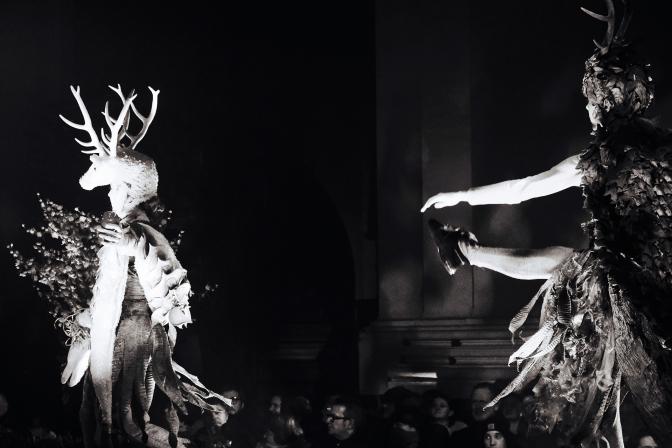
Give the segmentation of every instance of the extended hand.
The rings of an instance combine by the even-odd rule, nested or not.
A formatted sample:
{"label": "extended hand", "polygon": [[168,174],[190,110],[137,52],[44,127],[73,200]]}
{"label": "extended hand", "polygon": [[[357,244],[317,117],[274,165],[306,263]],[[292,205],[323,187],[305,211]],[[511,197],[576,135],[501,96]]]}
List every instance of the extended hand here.
{"label": "extended hand", "polygon": [[124,239],[125,233],[124,229],[119,225],[115,223],[104,223],[95,227],[95,229],[98,233],[99,242],[104,245],[115,245],[120,243]]}
{"label": "extended hand", "polygon": [[433,206],[438,209],[446,207],[453,206],[464,200],[464,196],[463,192],[449,192],[445,193],[440,193],[433,196],[428,199],[424,205],[421,210],[422,213]]}

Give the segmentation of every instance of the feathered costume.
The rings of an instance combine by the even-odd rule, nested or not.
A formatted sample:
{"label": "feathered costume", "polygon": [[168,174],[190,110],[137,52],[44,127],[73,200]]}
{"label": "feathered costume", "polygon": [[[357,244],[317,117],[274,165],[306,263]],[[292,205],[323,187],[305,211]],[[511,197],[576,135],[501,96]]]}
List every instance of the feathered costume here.
{"label": "feathered costume", "polygon": [[538,400],[536,423],[549,431],[556,427],[558,433],[572,436],[575,442],[610,432],[617,415],[621,384],[626,385],[643,417],[663,441],[672,426],[672,353],[667,345],[670,335],[663,326],[670,314],[672,286],[672,194],[672,133],[655,127],[644,119],[615,120],[598,135],[582,156],[579,166],[583,174],[584,204],[592,217],[586,226],[590,234],[590,249],[575,252],[542,287],[538,293],[512,320],[510,330],[516,335],[538,299],[543,299],[539,331],[530,337],[509,359],[521,368],[520,374],[494,401],[523,386],[536,377],[540,377],[534,390]]}
{"label": "feathered costume", "polygon": [[[583,90],[590,104],[597,105],[602,113],[602,126],[595,131],[593,140],[581,156],[577,168],[581,171],[584,206],[591,218],[584,226],[590,237],[589,249],[575,251],[541,288],[533,298],[512,320],[510,330],[516,336],[538,298],[543,300],[539,329],[510,358],[521,372],[489,405],[538,378],[534,391],[538,398],[534,424],[567,437],[565,443],[585,445],[604,438],[614,446],[622,446],[619,409],[623,386],[629,391],[643,419],[655,433],[658,444],[672,443],[672,335],[666,327],[672,310],[672,131],[660,128],[641,116],[654,97],[647,66],[625,44],[609,38],[609,43],[587,61]],[[609,15],[613,18],[613,4]]]}
{"label": "feathered costume", "polygon": [[[216,404],[230,404],[228,400],[210,391],[171,359],[171,354],[176,338],[176,327],[189,322],[188,298],[191,293],[190,285],[186,278],[186,270],[182,268],[168,242],[162,234],[150,226],[144,213],[139,211],[120,223],[129,228],[128,237],[122,245],[102,247],[99,253],[100,262],[94,294],[90,308],[90,338],[78,341],[78,346],[91,347],[90,376],[85,381],[91,381],[99,404],[101,419],[104,424],[112,424],[113,403],[124,432],[137,440],[142,440],[142,423],[147,421],[155,386],[165,393],[175,407],[186,413],[185,401],[205,409],[214,410]],[[86,370],[84,365],[72,373],[66,367],[62,380],[66,381],[71,373],[69,385],[76,384]],[[177,434],[179,421],[171,408],[171,432]],[[82,413],[91,414],[95,408],[86,402]],[[143,415],[133,415],[132,404],[137,404]]]}
{"label": "feathered costume", "polygon": [[[172,360],[172,349],[176,340],[176,328],[190,323],[189,300],[191,289],[185,273],[169,243],[150,219],[157,201],[158,176],[154,162],[148,157],[134,150],[152,121],[159,92],[151,89],[153,96],[152,110],[148,118],[140,115],[133,104],[134,95],[125,98],[118,87],[113,89],[125,103],[117,120],[111,119],[106,105],[105,114],[111,133],[103,136],[104,146],[98,140],[77,88],[72,90],[84,117],[84,125],[79,125],[64,119],[67,124],[89,132],[91,142],[81,144],[94,147],[91,167],[80,180],[81,187],[89,190],[98,186],[111,185],[110,198],[115,212],[107,212],[102,223],[115,223],[122,229],[120,240],[114,244],[105,244],[98,252],[98,270],[89,309],[79,314],[76,320],[81,327],[90,329],[89,336],[79,337],[71,346],[61,380],[73,386],[85,376],[84,395],[80,414],[85,445],[110,444],[110,436],[114,427],[135,443],[147,440],[145,424],[149,422],[149,410],[156,386],[165,394],[171,402],[168,417],[171,447],[176,445],[179,425],[176,408],[186,413],[186,402],[208,410],[221,410],[231,405],[230,400],[212,392]],[[143,123],[142,131],[134,137],[127,132],[131,108]],[[131,141],[128,146],[118,143],[125,137]]]}

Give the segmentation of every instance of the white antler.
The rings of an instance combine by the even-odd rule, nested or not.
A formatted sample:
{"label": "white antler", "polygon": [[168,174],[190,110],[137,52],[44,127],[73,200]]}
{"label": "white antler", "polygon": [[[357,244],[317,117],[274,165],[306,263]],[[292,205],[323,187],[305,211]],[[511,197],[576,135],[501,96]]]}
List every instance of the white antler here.
{"label": "white antler", "polygon": [[[117,119],[111,118],[109,111],[109,102],[106,102],[104,111],[102,113],[110,131],[109,136],[102,127],[99,139],[93,127],[91,119],[80,95],[79,85],[75,88],[71,86],[71,90],[81,110],[84,120],[84,124],[77,124],[59,115],[64,122],[74,128],[87,131],[91,139],[88,143],[75,139],[80,145],[94,149],[81,151],[87,154],[97,154],[101,156],[116,157],[117,150],[123,137],[128,137],[130,141],[129,149],[134,149],[143,138],[154,118],[158,107],[158,95],[160,91],[149,87],[152,97],[152,105],[147,117],[139,113],[133,101],[137,96],[133,90],[129,97],[125,97],[119,83],[116,87],[108,86],[122,99],[123,107]],[[131,108],[142,124],[142,128],[135,136],[128,133]]]}
{"label": "white antler", "polygon": [[[124,136],[128,136],[128,128],[130,121],[130,113],[127,112],[124,118],[124,123],[120,130],[120,133],[118,137],[118,143],[122,140]],[[124,95],[119,83],[116,88],[111,86],[107,86],[116,93],[120,98],[124,105],[127,99]],[[106,102],[104,114],[106,121],[111,128],[115,122],[115,120],[111,119],[108,112],[109,102]],[[135,96],[135,91],[133,89],[128,97]],[[109,138],[105,134],[103,139],[109,142]]]}
{"label": "white antler", "polygon": [[110,150],[111,155],[116,156],[116,151],[120,140],[128,127],[128,120],[127,116],[133,101],[137,96],[132,91],[128,98],[125,98],[119,84],[117,87],[109,86],[111,90],[112,90],[122,98],[123,106],[118,118],[115,120],[110,117],[109,112],[109,102],[106,102],[105,109],[103,113],[108,126],[110,129],[110,134],[109,138],[101,131],[102,136],[107,145]]}
{"label": "white antler", "polygon": [[[156,90],[149,86],[149,89],[152,94],[152,105],[148,116],[144,116],[140,114],[134,103],[131,102],[130,106],[136,116],[142,123],[142,129],[135,135],[131,135],[128,130],[130,115],[126,116],[123,131],[124,135],[128,137],[130,141],[129,149],[135,149],[138,143],[142,140],[154,118],[155,117],[158,105],[158,95],[161,90]],[[120,84],[116,88],[109,86],[124,102],[125,98],[121,90]],[[121,139],[124,136],[120,136]]]}
{"label": "white antler", "polygon": [[67,125],[80,130],[84,130],[89,133],[91,140],[88,142],[83,142],[75,137],[75,141],[79,144],[85,147],[91,147],[95,149],[81,151],[86,154],[110,155],[109,151],[101,144],[94,129],[93,128],[90,116],[80,96],[80,87],[69,86],[78,104],[84,120],[84,124],[77,124],[67,119],[62,115],[58,115]]}
{"label": "white antler", "polygon": [[137,117],[142,123],[142,129],[134,136],[128,135],[131,140],[131,149],[135,149],[138,143],[142,140],[154,118],[157,110],[158,104],[158,96],[160,92],[159,90],[154,90],[150,85],[148,87],[152,95],[152,103],[151,108],[149,113],[146,117],[140,114],[137,109],[133,103],[131,103],[131,107],[134,113]]}

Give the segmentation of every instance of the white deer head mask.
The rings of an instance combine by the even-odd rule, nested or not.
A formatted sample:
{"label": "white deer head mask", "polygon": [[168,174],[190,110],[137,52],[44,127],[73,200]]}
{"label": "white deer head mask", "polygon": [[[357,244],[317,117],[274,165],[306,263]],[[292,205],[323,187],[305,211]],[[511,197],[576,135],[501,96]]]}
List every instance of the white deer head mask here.
{"label": "white deer head mask", "polygon": [[[110,131],[109,135],[101,129],[101,141],[94,130],[91,119],[80,95],[79,86],[75,88],[71,86],[71,90],[79,106],[84,120],[84,124],[77,124],[59,115],[64,122],[75,129],[87,131],[91,141],[85,142],[75,138],[75,142],[90,149],[81,151],[90,155],[91,166],[80,179],[80,186],[86,190],[91,190],[95,187],[109,185],[112,209],[120,216],[134,207],[156,195],[158,186],[158,174],[153,160],[134,149],[144,136],[156,113],[159,91],[148,87],[152,94],[152,104],[150,112],[147,117],[140,114],[133,102],[137,95],[132,92],[127,99],[119,86],[110,88],[122,99],[122,110],[116,120],[109,116],[109,101],[105,106],[103,114]],[[142,123],[142,128],[135,136],[128,133],[131,110]],[[128,139],[129,144],[123,144],[124,137]]]}

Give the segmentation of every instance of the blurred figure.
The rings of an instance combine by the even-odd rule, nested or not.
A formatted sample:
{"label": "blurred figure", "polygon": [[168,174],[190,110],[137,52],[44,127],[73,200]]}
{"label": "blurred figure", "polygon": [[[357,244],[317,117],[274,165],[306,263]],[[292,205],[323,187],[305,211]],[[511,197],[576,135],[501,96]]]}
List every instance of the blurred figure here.
{"label": "blurred figure", "polygon": [[485,382],[477,384],[472,390],[471,399],[471,414],[474,422],[481,422],[493,418],[499,409],[498,405],[486,408],[484,407],[495,397],[495,391],[492,383]]}
{"label": "blurred figure", "polygon": [[263,431],[262,440],[257,443],[256,448],[310,448],[311,445],[304,435],[303,430],[295,417],[284,413],[276,415],[274,413],[269,420],[266,427]]}
{"label": "blurred figure", "polygon": [[419,397],[413,392],[408,389],[401,386],[397,386],[387,390],[381,397],[381,410],[383,419],[389,419],[394,415],[397,408],[404,406],[407,407],[419,406],[420,402]]}
{"label": "blurred figure", "polygon": [[279,395],[275,395],[271,397],[270,404],[268,410],[271,414],[276,415],[280,415],[282,411],[283,398]]}
{"label": "blurred figure", "polygon": [[485,448],[517,448],[517,445],[508,429],[508,422],[502,418],[491,418],[476,424],[482,437],[482,442],[481,446]]}
{"label": "blurred figure", "polygon": [[302,420],[308,416],[312,413],[312,405],[309,399],[303,396],[297,396],[289,399],[286,406],[288,413],[296,417],[297,419]]}
{"label": "blurred figure", "polygon": [[496,396],[493,383],[483,382],[475,385],[472,390],[470,401],[471,420],[466,428],[456,432],[454,435],[455,439],[455,445],[460,447],[477,446],[482,442],[483,433],[481,432],[483,422],[495,418],[499,409],[498,405],[487,408],[483,408]]}
{"label": "blurred figure", "polygon": [[655,441],[654,437],[647,432],[643,432],[638,435],[635,439],[636,445],[633,446],[636,448],[658,448],[659,446]]}
{"label": "blurred figure", "polygon": [[448,397],[437,390],[432,390],[427,392],[423,396],[423,410],[427,420],[427,424],[421,428],[420,436],[420,445],[422,448],[445,447],[449,445],[453,433],[465,428],[468,426],[463,422],[454,419],[454,412],[450,405]]}
{"label": "blurred figure", "polygon": [[524,396],[521,401],[521,408],[523,415],[523,419],[528,422],[532,422],[534,418],[535,410],[535,399],[534,395],[530,393]]}
{"label": "blurred figure", "polygon": [[254,445],[254,438],[255,434],[254,425],[245,406],[245,401],[240,391],[234,388],[222,391],[221,395],[231,400],[232,404],[228,411],[228,422],[221,429],[222,434],[231,442],[231,446],[235,448],[252,448]]}
{"label": "blurred figure", "polygon": [[291,398],[283,394],[276,393],[271,396],[263,415],[258,421],[258,426],[252,425],[247,426],[247,431],[254,434],[255,447],[260,448],[275,448],[279,447],[296,448],[307,448],[311,446],[304,433],[302,422],[305,413],[311,410],[309,401],[303,397],[299,398]]}
{"label": "blurred figure", "polygon": [[371,424],[370,435],[372,446],[377,447],[386,448],[393,424],[393,418],[401,407],[420,407],[420,399],[415,393],[401,386],[397,386],[389,389],[380,396],[380,403],[379,412],[373,416]]}
{"label": "blurred figure", "polygon": [[288,448],[289,446],[290,431],[286,422],[278,413],[274,418],[270,419],[268,425],[263,431],[262,439],[256,444],[256,448]]}
{"label": "blurred figure", "polygon": [[29,429],[30,437],[34,446],[58,446],[58,438],[55,432],[49,429],[44,425],[39,417],[34,417],[31,422],[30,428]]}
{"label": "blurred figure", "polygon": [[437,391],[431,391],[424,395],[425,402],[422,406],[427,418],[427,423],[421,431],[420,446],[424,448],[445,447],[449,444],[451,433],[449,422],[449,418],[451,412],[447,398]]}
{"label": "blurred figure", "polygon": [[286,405],[287,413],[295,419],[295,424],[297,428],[296,432],[301,432],[308,441],[314,441],[319,439],[324,432],[322,421],[322,418],[313,412],[313,407],[309,399],[304,396],[298,396],[288,400]]}
{"label": "blurred figure", "polygon": [[459,420],[455,420],[455,411],[450,407],[450,402],[447,396],[437,391],[432,398],[430,402],[429,412],[430,420],[434,423],[441,425],[447,428],[450,435],[467,427],[467,424]]}
{"label": "blurred figure", "polygon": [[368,443],[366,443],[362,429],[364,417],[362,409],[354,400],[346,398],[336,398],[326,405],[323,415],[323,420],[327,428],[328,435],[325,441],[319,444],[320,448],[336,447],[343,448],[361,448],[368,447]]}
{"label": "blurred figure", "polygon": [[228,410],[222,406],[218,406],[216,411],[206,412],[203,417],[196,421],[188,430],[187,434],[191,440],[195,442],[197,447],[204,448],[227,448],[233,445],[229,436],[225,430],[225,426],[229,418],[229,414]]}
{"label": "blurred figure", "polygon": [[[517,428],[517,432],[514,438],[520,448],[534,448],[539,447],[550,448],[559,447],[557,437],[550,435],[545,429],[537,427],[532,424],[535,421],[536,399],[532,393],[523,396],[520,400],[520,408],[521,414],[520,423]],[[518,407],[505,399],[500,402],[500,409],[505,418],[509,421],[509,428],[512,428],[511,421],[517,412],[513,410]]]}
{"label": "blurred figure", "polygon": [[238,414],[238,412],[242,410],[244,406],[244,402],[242,399],[241,395],[238,390],[234,389],[230,389],[223,391],[221,395],[225,397],[230,399],[233,405],[228,409],[229,415],[234,415]]}
{"label": "blurred figure", "polygon": [[507,448],[506,440],[503,434],[500,431],[492,429],[494,430],[489,430],[485,432],[483,440],[485,448]]}
{"label": "blurred figure", "polygon": [[419,412],[416,407],[405,406],[398,409],[393,416],[393,423],[387,441],[387,446],[391,448],[418,448],[420,440],[419,430],[420,424]]}
{"label": "blurred figure", "polygon": [[213,425],[219,428],[223,427],[227,422],[229,418],[228,409],[223,406],[217,406],[217,410],[211,411],[210,413]]}
{"label": "blurred figure", "polygon": [[513,393],[501,399],[499,405],[501,414],[507,421],[509,425],[508,430],[514,435],[520,435],[526,428],[522,419],[523,411],[522,400],[519,394]]}

